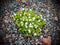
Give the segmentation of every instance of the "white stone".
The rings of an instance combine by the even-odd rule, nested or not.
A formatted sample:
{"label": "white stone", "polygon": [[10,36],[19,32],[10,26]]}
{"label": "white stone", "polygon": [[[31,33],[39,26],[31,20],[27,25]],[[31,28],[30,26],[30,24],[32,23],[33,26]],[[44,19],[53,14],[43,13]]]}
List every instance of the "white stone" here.
{"label": "white stone", "polygon": [[42,19],[45,21],[46,21],[46,19]]}

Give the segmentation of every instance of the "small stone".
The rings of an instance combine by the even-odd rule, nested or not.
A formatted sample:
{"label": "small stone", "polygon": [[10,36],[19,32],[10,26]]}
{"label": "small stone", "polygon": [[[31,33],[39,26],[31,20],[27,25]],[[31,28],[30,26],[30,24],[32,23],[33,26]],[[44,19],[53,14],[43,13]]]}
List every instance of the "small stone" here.
{"label": "small stone", "polygon": [[55,20],[58,21],[58,19],[59,18],[55,17]]}

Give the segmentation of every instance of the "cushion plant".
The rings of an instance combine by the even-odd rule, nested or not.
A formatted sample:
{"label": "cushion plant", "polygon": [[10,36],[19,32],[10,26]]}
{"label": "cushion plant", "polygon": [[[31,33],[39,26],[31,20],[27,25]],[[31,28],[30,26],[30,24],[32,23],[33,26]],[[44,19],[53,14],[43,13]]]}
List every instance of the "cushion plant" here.
{"label": "cushion plant", "polygon": [[13,18],[13,20],[17,26],[19,31],[23,33],[25,33],[23,34],[27,36],[34,35],[39,35],[41,31],[41,28],[44,27],[42,26],[46,24],[46,21],[44,21],[41,14],[37,14],[33,11],[35,10],[29,9],[30,10],[23,8],[22,9],[16,12],[17,13],[12,16]]}

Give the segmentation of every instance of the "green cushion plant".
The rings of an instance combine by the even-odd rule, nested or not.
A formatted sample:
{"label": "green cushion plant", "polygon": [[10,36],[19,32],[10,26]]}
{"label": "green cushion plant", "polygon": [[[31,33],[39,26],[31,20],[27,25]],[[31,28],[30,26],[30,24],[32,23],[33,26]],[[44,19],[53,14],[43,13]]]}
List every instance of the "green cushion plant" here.
{"label": "green cushion plant", "polygon": [[40,35],[41,29],[43,26],[44,25],[46,24],[46,21],[44,21],[41,14],[37,14],[33,11],[35,10],[30,9],[28,10],[24,8],[20,9],[22,10],[17,11],[15,15],[11,16],[13,17],[13,20],[17,26],[19,31],[25,34],[25,36],[36,35],[34,36]]}

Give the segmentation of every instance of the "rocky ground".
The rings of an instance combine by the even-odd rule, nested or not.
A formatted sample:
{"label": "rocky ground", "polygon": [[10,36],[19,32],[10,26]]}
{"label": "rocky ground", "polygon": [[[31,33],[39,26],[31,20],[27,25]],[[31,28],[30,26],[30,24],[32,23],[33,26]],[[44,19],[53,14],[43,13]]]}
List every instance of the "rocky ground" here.
{"label": "rocky ground", "polygon": [[[41,40],[41,36],[48,37],[53,40],[58,40],[60,38],[56,38],[59,37],[56,35],[59,35],[55,32],[57,32],[57,25],[56,24],[58,19],[56,15],[56,11],[55,10],[57,9],[55,9],[53,4],[52,3],[51,1],[49,5],[50,5],[49,7],[48,4],[45,2],[38,2],[40,1],[34,2],[28,2],[30,3],[26,2],[20,2],[20,3],[16,1],[13,1],[8,3],[4,6],[6,7],[2,7],[1,10],[3,13],[2,15],[4,15],[3,21],[2,24],[3,22],[2,28],[3,26],[3,30],[5,30],[5,38],[4,36],[5,41],[7,38],[8,40],[9,41],[11,45],[39,45],[37,44],[41,45],[45,45],[39,40]],[[29,38],[24,36],[22,33],[21,35],[17,28],[17,26],[10,20],[12,19],[11,16],[17,12],[17,11],[21,9],[22,8],[26,8],[30,9],[30,8],[34,10],[35,10],[36,13],[41,13],[43,17],[43,19],[47,21],[47,24],[40,30],[42,30],[40,36],[33,36]],[[55,42],[56,42],[57,41],[55,41]]]}

